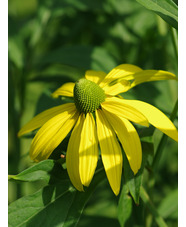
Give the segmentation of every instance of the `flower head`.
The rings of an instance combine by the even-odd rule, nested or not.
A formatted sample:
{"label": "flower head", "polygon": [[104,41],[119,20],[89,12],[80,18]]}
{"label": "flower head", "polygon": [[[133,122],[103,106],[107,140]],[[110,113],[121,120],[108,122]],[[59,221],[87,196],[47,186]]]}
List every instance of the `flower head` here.
{"label": "flower head", "polygon": [[166,71],[156,70],[143,70],[136,66],[128,64],[122,64],[113,69],[107,74],[103,72],[88,70],[85,74],[85,78],[79,80],[75,83],[67,83],[63,85],[52,94],[54,98],[61,96],[74,97],[74,103],[64,104],[47,110],[36,116],[21,129],[18,134],[20,136],[33,130],[40,128],[36,134],[31,144],[30,155],[33,160],[40,161],[48,158],[56,147],[57,147],[72,129],[72,132],[68,144],[66,156],[66,160],[67,170],[72,183],[79,191],[83,191],[83,186],[89,186],[94,174],[97,164],[99,154],[98,149],[98,143],[101,151],[101,156],[108,180],[113,191],[117,195],[120,190],[120,186],[123,161],[121,147],[118,141],[119,140],[128,159],[132,171],[136,174],[141,167],[142,155],[141,143],[137,131],[131,123],[132,122],[148,127],[151,124],[170,137],[177,141],[177,130],[172,122],[159,110],[150,104],[136,100],[127,100],[119,97],[118,94],[125,92],[137,85],[144,82],[169,79],[176,79],[175,75]]}

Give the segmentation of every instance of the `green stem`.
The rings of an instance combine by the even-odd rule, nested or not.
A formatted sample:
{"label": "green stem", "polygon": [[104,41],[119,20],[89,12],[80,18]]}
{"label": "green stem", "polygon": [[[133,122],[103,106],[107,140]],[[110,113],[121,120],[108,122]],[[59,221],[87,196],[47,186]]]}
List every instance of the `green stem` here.
{"label": "green stem", "polygon": [[175,56],[178,63],[178,39],[177,30],[172,27],[170,28],[172,40],[175,54]]}
{"label": "green stem", "polygon": [[149,197],[147,193],[143,187],[141,187],[140,194],[140,196],[144,203],[148,208],[149,210],[152,214],[156,222],[159,227],[168,227],[167,225],[156,209]]}
{"label": "green stem", "polygon": [[[161,139],[156,152],[152,165],[152,169],[155,171],[157,169],[160,159],[161,158],[164,147],[166,145],[167,139],[168,138],[167,135],[164,134]],[[177,100],[174,107],[172,112],[170,116],[170,120],[172,121],[176,118],[178,109],[178,100]]]}
{"label": "green stem", "polygon": [[163,135],[158,146],[157,151],[154,158],[152,166],[153,171],[155,172],[156,168],[157,169],[162,153],[165,146],[167,142],[167,138],[168,138],[164,133]]}

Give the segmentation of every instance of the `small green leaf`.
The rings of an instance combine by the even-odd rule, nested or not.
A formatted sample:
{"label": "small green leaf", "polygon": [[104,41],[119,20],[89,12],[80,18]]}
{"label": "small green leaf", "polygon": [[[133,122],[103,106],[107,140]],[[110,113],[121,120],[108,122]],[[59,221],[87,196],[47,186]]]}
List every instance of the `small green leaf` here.
{"label": "small green leaf", "polygon": [[178,8],[176,4],[171,0],[136,0],[138,2],[148,9],[156,13],[157,14],[169,24],[175,28],[178,29]]}
{"label": "small green leaf", "polygon": [[131,215],[132,215],[132,199],[128,193],[129,193],[128,189],[126,185],[127,184],[124,184],[122,189],[122,193],[121,191],[118,207],[118,219],[121,227],[127,226],[126,225],[126,223],[129,224]]}
{"label": "small green leaf", "polygon": [[125,180],[127,184],[129,190],[136,204],[139,204],[139,198],[141,182],[141,171],[140,173],[138,172],[134,177],[134,175],[127,162],[129,161],[125,159],[127,158],[124,158],[124,174]]}
{"label": "small green leaf", "polygon": [[57,182],[60,180],[65,180],[63,179],[67,176],[66,171],[64,171],[61,165],[55,161],[53,160],[45,160],[41,162],[34,165],[20,173],[16,175],[9,175],[9,180],[22,181],[27,182],[31,182],[39,180],[43,180],[47,182],[47,183],[52,182]]}
{"label": "small green leaf", "polygon": [[142,162],[141,167],[137,174],[136,173],[135,177],[130,167],[127,159],[125,155],[124,156],[124,173],[125,181],[132,196],[136,204],[139,204],[140,189],[141,185],[143,171],[146,164],[147,160],[150,154],[151,156],[153,152],[153,144],[150,142],[146,142],[142,141]]}

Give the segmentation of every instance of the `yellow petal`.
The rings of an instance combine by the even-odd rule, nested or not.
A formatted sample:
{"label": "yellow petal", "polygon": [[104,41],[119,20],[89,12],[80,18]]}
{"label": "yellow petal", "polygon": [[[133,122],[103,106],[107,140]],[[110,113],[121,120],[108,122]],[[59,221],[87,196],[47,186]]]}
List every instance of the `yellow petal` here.
{"label": "yellow petal", "polygon": [[122,117],[139,124],[148,127],[149,125],[147,118],[145,117],[143,113],[142,113],[134,107],[130,105],[126,105],[128,104],[122,99],[115,97],[111,97],[113,98],[108,98],[101,104],[102,108],[116,115],[117,116]]}
{"label": "yellow petal", "polygon": [[113,81],[117,79],[123,78],[124,80],[126,76],[132,75],[136,73],[137,72],[143,71],[142,70],[142,69],[134,65],[128,64],[121,64],[110,71],[100,84],[100,88],[101,86],[102,88]]}
{"label": "yellow petal", "polygon": [[75,84],[76,83],[68,82],[70,83],[66,83],[64,84],[54,92],[52,93],[52,97],[56,98],[60,96],[74,97],[73,96],[73,91]]}
{"label": "yellow petal", "polygon": [[70,131],[74,125],[78,117],[78,113],[76,113],[76,110],[74,106],[74,109],[70,111],[66,111],[60,114],[59,114],[52,118],[44,124],[36,134],[32,142],[30,152],[30,156],[32,160],[39,161],[44,160],[48,158],[56,147],[58,146],[67,135]]}
{"label": "yellow petal", "polygon": [[69,140],[66,157],[66,164],[68,173],[71,181],[74,186],[77,190],[82,191],[84,190],[83,187],[80,177],[79,168],[79,153],[80,139],[83,126],[85,119],[83,112],[79,117],[77,122],[73,130]]}
{"label": "yellow petal", "polygon": [[87,70],[85,74],[85,78],[88,80],[92,81],[98,84],[101,82],[106,75],[106,73],[101,71]]}
{"label": "yellow petal", "polygon": [[96,113],[97,130],[98,136],[98,140],[100,145],[103,164],[105,169],[108,180],[113,191],[116,195],[118,195],[120,190],[121,177],[122,171],[122,154],[121,149],[116,137],[115,133],[108,122],[103,113],[102,110],[97,110]]}
{"label": "yellow petal", "polygon": [[146,82],[154,81],[165,80],[171,80],[169,79],[177,80],[177,77],[172,73],[166,71],[158,70],[145,70],[138,72],[125,79],[129,80],[133,80],[132,85],[131,83],[131,88],[139,84]]}
{"label": "yellow petal", "polygon": [[78,139],[80,140],[79,153],[79,169],[81,181],[83,185],[88,186],[89,186],[90,183],[92,179],[97,165],[98,157],[98,144],[96,130],[95,122],[92,114],[87,112],[86,116],[82,130],[81,134],[77,135],[76,139],[80,138]]}
{"label": "yellow petal", "polygon": [[135,108],[139,111],[145,115],[149,122],[151,124],[170,137],[176,141],[178,141],[178,133],[176,128],[170,119],[163,113],[160,110],[153,106],[147,103],[141,101],[133,100],[124,100],[123,102],[130,106]]}
{"label": "yellow petal", "polygon": [[103,110],[105,115],[115,131],[120,141],[128,159],[130,166],[134,173],[135,174],[137,173],[141,166],[142,158],[142,152],[141,143],[137,132],[133,125],[127,120],[123,118],[120,118],[115,115]]}
{"label": "yellow petal", "polygon": [[65,104],[51,108],[37,115],[30,121],[25,125],[24,125],[18,133],[18,135],[19,137],[23,135],[40,127],[50,119],[55,116],[65,111],[69,111],[74,110],[75,105],[72,103],[67,103],[69,104]]}
{"label": "yellow petal", "polygon": [[104,87],[103,86],[103,90],[105,91],[105,94],[109,95],[114,96],[129,90],[131,86],[129,81],[125,80],[120,80],[122,79],[118,80],[114,85],[110,84],[112,85],[109,84]]}

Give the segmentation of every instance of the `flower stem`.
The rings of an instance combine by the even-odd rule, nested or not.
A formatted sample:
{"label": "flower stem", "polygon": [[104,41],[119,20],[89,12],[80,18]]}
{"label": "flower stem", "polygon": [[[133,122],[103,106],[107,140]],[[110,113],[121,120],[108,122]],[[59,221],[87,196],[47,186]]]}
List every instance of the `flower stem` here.
{"label": "flower stem", "polygon": [[159,227],[168,227],[167,225],[156,209],[154,205],[150,199],[147,193],[143,187],[141,187],[140,194],[140,196],[144,203],[148,208],[149,210],[152,214],[156,222]]}

